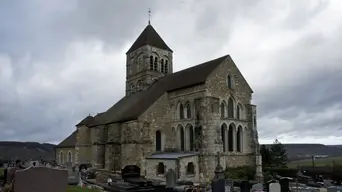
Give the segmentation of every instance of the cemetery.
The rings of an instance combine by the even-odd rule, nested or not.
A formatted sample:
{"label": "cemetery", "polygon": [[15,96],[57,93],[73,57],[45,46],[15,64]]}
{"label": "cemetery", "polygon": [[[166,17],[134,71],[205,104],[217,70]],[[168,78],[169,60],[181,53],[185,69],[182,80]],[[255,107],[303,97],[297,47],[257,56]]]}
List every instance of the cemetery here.
{"label": "cemetery", "polygon": [[15,192],[44,192],[48,191],[53,192],[95,192],[106,191],[110,192],[127,191],[137,192],[142,191],[204,191],[221,192],[232,191],[247,192],[256,191],[279,192],[297,191],[306,192],[318,192],[322,191],[331,192],[336,192],[341,191],[342,187],[334,185],[332,181],[321,178],[319,182],[315,181],[312,177],[304,175],[300,170],[295,178],[287,177],[283,177],[275,174],[274,178],[260,182],[253,180],[241,180],[235,179],[227,178],[227,171],[221,166],[220,155],[218,152],[214,178],[208,178],[208,183],[195,183],[188,181],[182,181],[178,179],[175,170],[171,169],[167,170],[165,174],[166,181],[152,180],[147,179],[141,176],[140,168],[135,165],[129,165],[123,168],[120,173],[94,169],[92,167],[76,166],[69,164],[63,166],[47,163],[42,163],[38,161],[34,161],[18,164],[18,162],[9,164],[5,164],[0,173],[0,192],[10,191]]}

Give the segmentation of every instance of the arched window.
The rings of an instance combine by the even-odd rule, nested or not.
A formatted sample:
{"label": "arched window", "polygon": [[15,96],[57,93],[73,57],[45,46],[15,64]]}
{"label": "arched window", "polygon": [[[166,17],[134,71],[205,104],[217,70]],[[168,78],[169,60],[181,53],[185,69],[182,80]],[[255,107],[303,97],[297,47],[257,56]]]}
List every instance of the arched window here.
{"label": "arched window", "polygon": [[228,147],[228,151],[232,152],[233,150],[234,152],[234,138],[235,126],[234,124],[230,124],[229,126],[228,137],[228,143],[229,141]]}
{"label": "arched window", "polygon": [[165,60],[164,71],[167,75],[168,72],[168,60]]}
{"label": "arched window", "polygon": [[160,162],[159,161],[157,168],[157,173],[158,175],[162,175],[165,174],[165,167],[164,163]]}
{"label": "arched window", "polygon": [[164,73],[164,60],[162,58],[161,60],[160,64],[161,63],[160,67],[161,71],[161,73]]}
{"label": "arched window", "polygon": [[240,126],[239,125],[236,136],[236,140],[237,152],[242,152],[242,127]]}
{"label": "arched window", "polygon": [[180,132],[180,138],[181,144],[180,142],[181,146],[181,151],[184,151],[185,149],[185,144],[184,131],[183,127],[181,127]]}
{"label": "arched window", "polygon": [[225,105],[222,101],[220,108],[221,108],[221,118],[224,118],[225,116]]}
{"label": "arched window", "polygon": [[154,64],[154,69],[152,70],[157,71],[158,71],[158,59],[159,58],[155,57]]}
{"label": "arched window", "polygon": [[257,116],[253,116],[253,122],[255,128],[257,126],[256,117]]}
{"label": "arched window", "polygon": [[180,104],[179,107],[179,117],[180,119],[184,119],[184,108],[182,104]]}
{"label": "arched window", "polygon": [[68,162],[72,162],[72,155],[70,151],[68,153]]}
{"label": "arched window", "polygon": [[189,162],[187,165],[187,173],[188,175],[192,175],[196,173],[195,172],[194,163],[193,162]]}
{"label": "arched window", "polygon": [[60,164],[63,164],[64,162],[64,156],[62,150],[60,153]]}
{"label": "arched window", "polygon": [[191,124],[187,124],[185,130],[186,132],[185,136],[186,134],[186,140],[185,138],[186,146],[187,147],[185,147],[187,151],[193,151],[194,149],[194,130],[192,125]]}
{"label": "arched window", "polygon": [[225,124],[224,123],[221,127],[221,137],[223,145],[223,152],[226,152],[227,150],[227,143],[226,139],[227,129],[227,125]]}
{"label": "arched window", "polygon": [[186,107],[185,105],[186,109],[186,118],[189,118],[187,119],[191,118],[191,107],[189,103],[186,103]]}
{"label": "arched window", "polygon": [[150,70],[153,70],[153,56],[150,56]]}
{"label": "arched window", "polygon": [[229,98],[228,101],[228,118],[234,118],[234,103],[232,98]]}
{"label": "arched window", "polygon": [[131,84],[130,89],[131,92],[134,92],[135,91],[135,87],[134,84]]}
{"label": "arched window", "polygon": [[229,74],[227,77],[227,84],[229,89],[232,89],[233,87],[233,81],[231,76]]}
{"label": "arched window", "polygon": [[156,133],[156,151],[160,152],[162,147],[162,138],[160,130],[157,130]]}
{"label": "arched window", "polygon": [[236,111],[236,115],[237,119],[240,119],[240,107],[238,103]]}
{"label": "arched window", "polygon": [[139,91],[143,89],[143,82],[142,81],[138,81],[137,86],[137,90]]}

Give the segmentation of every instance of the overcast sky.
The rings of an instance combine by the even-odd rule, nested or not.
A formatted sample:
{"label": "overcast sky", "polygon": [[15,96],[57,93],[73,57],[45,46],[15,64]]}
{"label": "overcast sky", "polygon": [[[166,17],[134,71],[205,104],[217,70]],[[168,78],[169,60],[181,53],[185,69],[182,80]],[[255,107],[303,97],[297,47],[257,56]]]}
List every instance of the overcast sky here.
{"label": "overcast sky", "polygon": [[255,92],[253,96],[253,103],[258,105],[258,121],[259,139],[261,143],[269,143],[277,138],[284,143],[307,143],[342,144],[342,74],[342,1],[338,0],[239,0],[174,0],[170,1],[104,0],[100,1],[92,0],[5,0],[0,3],[0,140],[36,141],[58,143],[72,132],[78,122],[90,113],[94,115],[104,111],[124,95],[125,77],[125,53],[148,23],[148,7],[152,10],[151,23],[174,52],[174,68],[177,71],[229,53]]}

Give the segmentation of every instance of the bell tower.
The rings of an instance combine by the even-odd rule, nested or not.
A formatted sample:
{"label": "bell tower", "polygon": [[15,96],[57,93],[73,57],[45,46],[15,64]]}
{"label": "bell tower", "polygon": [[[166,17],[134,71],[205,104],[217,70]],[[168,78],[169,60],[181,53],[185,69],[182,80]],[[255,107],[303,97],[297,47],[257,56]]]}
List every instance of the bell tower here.
{"label": "bell tower", "polygon": [[126,54],[126,97],[137,92],[144,91],[149,88],[154,81],[163,76],[169,74],[173,72],[173,64],[172,59],[173,52],[167,45],[156,31],[152,26],[149,20],[148,24],[130,48]]}

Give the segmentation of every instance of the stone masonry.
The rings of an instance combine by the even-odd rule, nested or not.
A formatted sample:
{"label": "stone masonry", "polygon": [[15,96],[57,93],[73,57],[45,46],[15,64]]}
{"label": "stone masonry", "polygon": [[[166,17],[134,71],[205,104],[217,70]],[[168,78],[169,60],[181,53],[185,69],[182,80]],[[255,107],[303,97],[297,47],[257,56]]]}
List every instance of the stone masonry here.
{"label": "stone masonry", "polygon": [[[257,177],[262,178],[261,161],[256,123],[256,106],[251,104],[253,92],[229,55],[211,62],[214,64],[201,64],[213,70],[205,78],[203,82],[199,82],[197,75],[185,76],[192,71],[198,71],[198,76],[202,76],[201,67],[187,69],[173,74],[172,52],[161,39],[159,42],[148,42],[133,50],[127,52],[126,91],[125,99],[129,100],[134,98],[136,94],[140,94],[139,99],[143,98],[136,107],[144,104],[154,95],[144,98],[144,94],[152,90],[162,93],[137,117],[133,119],[125,119],[104,123],[104,117],[111,118],[121,115],[120,110],[124,108],[126,114],[127,108],[120,106],[123,101],[119,101],[114,107],[116,115],[107,115],[111,109],[94,117],[86,117],[94,122],[77,124],[77,138],[75,146],[75,162],[79,164],[84,163],[90,163],[96,168],[114,171],[119,171],[127,165],[138,165],[141,169],[141,173],[150,178],[158,178],[165,179],[163,175],[157,173],[157,165],[162,161],[166,169],[176,169],[180,179],[199,181],[204,181],[208,178],[212,178],[216,165],[216,155],[218,151],[222,154],[221,161],[222,167],[255,166],[257,171]],[[139,37],[132,47],[136,46],[141,36],[155,35],[154,39],[158,39],[158,36],[150,24]],[[188,177],[184,165],[190,163],[194,163],[195,175]],[[168,155],[175,155],[185,153],[196,154],[190,158],[180,157],[175,160],[168,159]],[[155,154],[160,154],[166,158],[148,159]],[[191,85],[181,86],[181,82],[195,81]],[[160,92],[157,85],[166,87],[164,92]],[[183,77],[179,84],[173,83]],[[174,90],[168,87],[178,87]]]}

